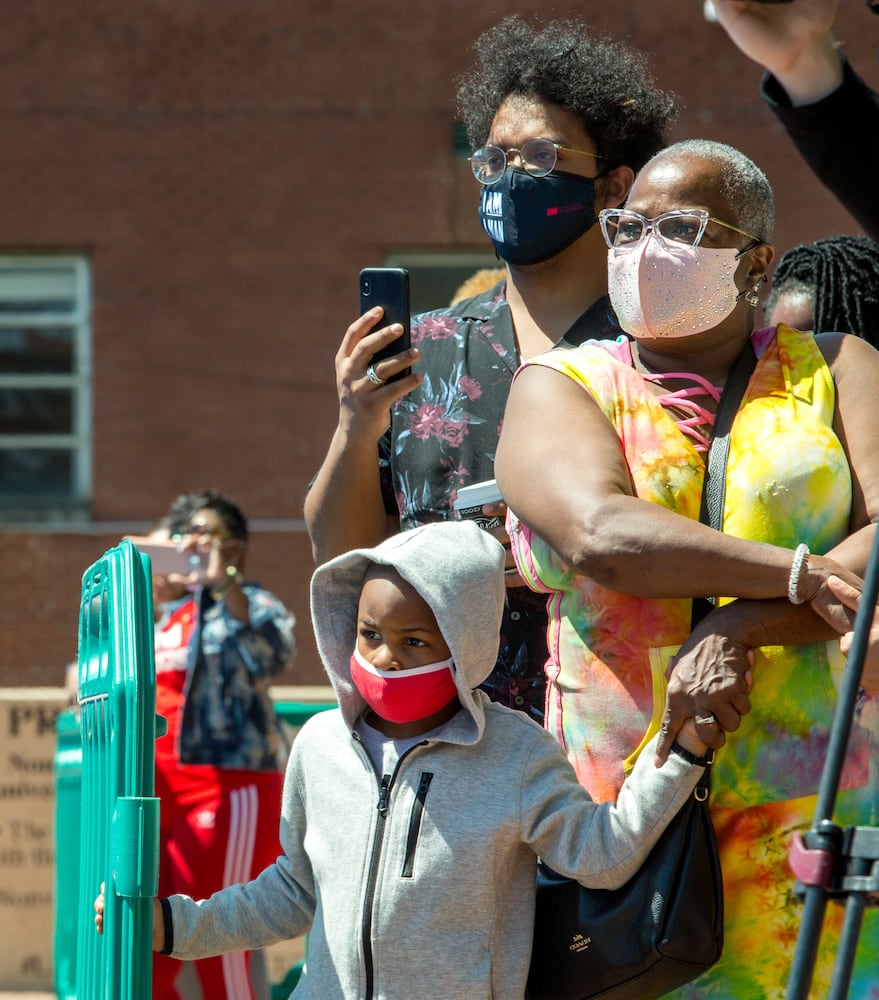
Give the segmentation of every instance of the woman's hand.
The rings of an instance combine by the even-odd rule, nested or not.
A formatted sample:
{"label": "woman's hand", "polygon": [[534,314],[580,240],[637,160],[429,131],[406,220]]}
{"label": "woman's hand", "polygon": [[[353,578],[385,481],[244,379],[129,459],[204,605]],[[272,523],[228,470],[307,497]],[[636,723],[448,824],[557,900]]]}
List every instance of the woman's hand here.
{"label": "woman's hand", "polygon": [[[854,614],[858,612],[861,593],[860,589],[835,576],[831,576],[827,582],[827,589],[849,613],[849,626],[841,630],[840,647],[844,654],[849,655],[853,638]],[[879,608],[874,608],[872,621],[869,630],[861,683],[867,693],[874,696],[879,694]],[[824,606],[817,607],[813,601],[813,608],[824,617]]]}
{"label": "woman's hand", "polygon": [[349,326],[335,357],[336,384],[340,408],[340,425],[349,433],[364,433],[374,445],[388,428],[390,406],[423,382],[423,374],[414,371],[397,381],[387,382],[390,377],[409,366],[420,357],[420,351],[414,347],[382,360],[374,369],[376,375],[387,383],[377,386],[366,376],[373,355],[402,334],[402,328],[398,323],[374,330],[382,315],[382,307],[375,307],[365,313]]}
{"label": "woman's hand", "polygon": [[753,683],[754,653],[745,644],[727,635],[717,633],[702,626],[698,626],[669,663],[668,692],[657,745],[656,763],[659,767],[665,762],[672,745],[687,718],[693,718],[698,736],[708,747],[718,749],[726,743],[725,733],[735,731],[741,723],[741,717],[750,711],[750,693]]}
{"label": "woman's hand", "polygon": [[806,571],[802,575],[798,590],[803,599],[811,604],[813,610],[837,632],[841,634],[851,631],[854,618],[851,607],[843,602],[834,588],[830,586],[830,580],[835,580],[849,592],[860,593],[862,581],[859,576],[829,557],[809,555]]}

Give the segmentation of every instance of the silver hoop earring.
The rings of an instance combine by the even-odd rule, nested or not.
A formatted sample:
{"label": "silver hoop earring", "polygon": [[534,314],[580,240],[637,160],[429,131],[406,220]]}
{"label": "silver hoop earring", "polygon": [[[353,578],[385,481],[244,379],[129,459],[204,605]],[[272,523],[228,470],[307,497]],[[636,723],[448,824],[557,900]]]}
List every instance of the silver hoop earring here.
{"label": "silver hoop earring", "polygon": [[758,292],[760,285],[759,281],[745,296],[746,301],[750,306],[755,307],[760,303]]}

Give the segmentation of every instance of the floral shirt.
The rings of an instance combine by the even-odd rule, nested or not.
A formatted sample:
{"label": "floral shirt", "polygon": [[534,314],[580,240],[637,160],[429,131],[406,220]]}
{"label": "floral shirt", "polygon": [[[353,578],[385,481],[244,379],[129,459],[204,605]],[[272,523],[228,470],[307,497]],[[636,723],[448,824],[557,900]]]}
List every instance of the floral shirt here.
{"label": "floral shirt", "polygon": [[[493,478],[495,454],[510,386],[521,361],[503,281],[492,289],[447,308],[412,317],[412,343],[422,351],[421,370],[426,373],[423,383],[396,404],[392,411],[390,429],[378,447],[386,512],[399,515],[404,530],[425,522],[451,519],[459,487]],[[508,589],[497,666],[483,686],[493,699],[542,720],[543,714],[547,616],[544,597],[524,587]],[[567,332],[556,347],[572,347],[587,339],[617,338],[621,333],[606,296],[595,303]]]}

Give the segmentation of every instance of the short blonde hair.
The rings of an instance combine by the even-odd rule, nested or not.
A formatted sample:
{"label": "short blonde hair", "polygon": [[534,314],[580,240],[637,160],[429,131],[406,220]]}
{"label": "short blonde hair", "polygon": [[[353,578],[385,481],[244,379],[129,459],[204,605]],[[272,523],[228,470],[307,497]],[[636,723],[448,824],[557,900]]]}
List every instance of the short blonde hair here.
{"label": "short blonde hair", "polygon": [[493,287],[506,277],[506,267],[480,269],[463,282],[454,293],[449,304],[452,305],[477,295]]}

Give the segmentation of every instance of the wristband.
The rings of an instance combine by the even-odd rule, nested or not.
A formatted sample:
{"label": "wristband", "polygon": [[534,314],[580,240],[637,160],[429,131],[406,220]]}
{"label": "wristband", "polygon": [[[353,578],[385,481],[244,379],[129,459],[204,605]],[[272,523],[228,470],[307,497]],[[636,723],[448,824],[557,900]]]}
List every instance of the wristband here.
{"label": "wristband", "polygon": [[672,744],[671,751],[692,765],[707,767],[714,763],[716,755],[714,748],[709,748],[705,756],[699,756],[688,750],[675,740]]}
{"label": "wristband", "polygon": [[171,906],[168,898],[162,897],[159,900],[161,906],[164,931],[164,947],[158,952],[163,955],[170,955],[173,951],[173,922]]}
{"label": "wristband", "polygon": [[805,603],[806,599],[799,596],[799,586],[803,571],[807,568],[810,551],[807,545],[800,543],[795,550],[791,566],[788,584],[788,598],[791,603],[795,605]]}

